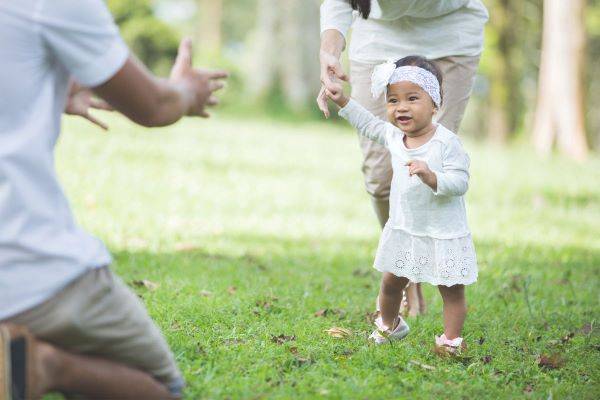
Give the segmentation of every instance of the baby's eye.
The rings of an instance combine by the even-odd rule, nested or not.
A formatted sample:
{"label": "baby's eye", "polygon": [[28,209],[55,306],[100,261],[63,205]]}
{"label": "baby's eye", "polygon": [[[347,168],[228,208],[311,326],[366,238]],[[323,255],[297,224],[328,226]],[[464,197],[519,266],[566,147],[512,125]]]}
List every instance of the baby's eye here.
{"label": "baby's eye", "polygon": [[409,96],[409,101],[414,101],[418,100],[418,97],[416,96],[411,96],[410,98]]}
{"label": "baby's eye", "polygon": [[397,99],[392,99],[394,98],[390,99],[387,101],[390,103],[396,103],[397,101]]}

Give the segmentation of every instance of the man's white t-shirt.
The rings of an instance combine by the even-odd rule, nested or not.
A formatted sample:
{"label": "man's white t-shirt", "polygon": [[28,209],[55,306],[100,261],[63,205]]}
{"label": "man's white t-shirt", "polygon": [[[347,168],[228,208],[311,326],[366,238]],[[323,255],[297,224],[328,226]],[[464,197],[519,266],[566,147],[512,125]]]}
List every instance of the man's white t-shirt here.
{"label": "man's white t-shirt", "polygon": [[56,175],[53,150],[60,133],[61,119],[71,77],[84,86],[95,87],[110,79],[124,64],[129,53],[104,2],[99,0],[4,0],[0,2],[0,320],[29,309],[49,299],[64,287],[91,268],[106,266],[111,262],[111,256],[101,241],[88,234],[77,225]]}

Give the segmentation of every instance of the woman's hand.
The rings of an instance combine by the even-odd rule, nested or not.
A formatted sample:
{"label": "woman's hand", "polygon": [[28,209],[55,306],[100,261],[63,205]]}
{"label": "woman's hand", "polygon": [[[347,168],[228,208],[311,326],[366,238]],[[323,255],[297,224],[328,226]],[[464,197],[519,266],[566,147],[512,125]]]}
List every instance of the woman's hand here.
{"label": "woman's hand", "polygon": [[101,99],[95,98],[91,89],[83,87],[73,81],[72,81],[70,85],[68,97],[64,112],[67,114],[80,116],[88,120],[99,127],[104,130],[108,130],[108,126],[103,122],[97,119],[89,113],[90,109],[96,109],[112,111],[113,109],[107,102]]}
{"label": "woman's hand", "polygon": [[343,70],[340,61],[340,55],[345,45],[345,39],[338,31],[331,29],[325,31],[322,36],[320,54],[320,78],[322,86],[316,99],[319,108],[324,114],[327,119],[330,115],[327,103],[327,95],[325,91],[334,89],[333,84],[337,79],[344,81],[348,81],[348,77]]}
{"label": "woman's hand", "polygon": [[436,174],[432,172],[425,161],[419,160],[409,160],[405,165],[409,167],[409,176],[417,175],[421,180],[424,183],[430,187],[435,191],[437,190],[437,179]]}

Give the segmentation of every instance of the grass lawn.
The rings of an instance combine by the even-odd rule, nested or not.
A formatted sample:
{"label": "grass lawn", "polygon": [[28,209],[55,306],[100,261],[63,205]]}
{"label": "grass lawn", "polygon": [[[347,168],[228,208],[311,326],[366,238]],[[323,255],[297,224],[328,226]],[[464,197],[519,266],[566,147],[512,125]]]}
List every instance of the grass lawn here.
{"label": "grass lawn", "polygon": [[[67,119],[57,155],[59,173],[81,224],[103,240],[115,255],[114,270],[128,282],[149,280],[159,287],[133,286],[166,336],[188,382],[187,399],[322,398],[367,399],[400,398],[554,398],[591,399],[600,397],[599,277],[600,273],[600,157],[580,165],[560,158],[536,159],[524,146],[501,150],[466,141],[472,160],[471,188],[467,195],[468,216],[478,254],[481,280],[467,290],[469,313],[464,332],[470,350],[465,357],[454,360],[440,359],[432,354],[433,336],[442,332],[441,300],[435,288],[426,286],[429,314],[409,321],[411,333],[403,342],[377,347],[366,342],[380,276],[371,268],[379,230],[363,186],[357,141],[351,128],[343,124],[275,122],[239,119],[187,120],[163,130],[143,130],[118,117],[109,117],[111,130],[107,135],[81,120]],[[324,331],[335,326],[351,330],[349,337],[333,338]]]}

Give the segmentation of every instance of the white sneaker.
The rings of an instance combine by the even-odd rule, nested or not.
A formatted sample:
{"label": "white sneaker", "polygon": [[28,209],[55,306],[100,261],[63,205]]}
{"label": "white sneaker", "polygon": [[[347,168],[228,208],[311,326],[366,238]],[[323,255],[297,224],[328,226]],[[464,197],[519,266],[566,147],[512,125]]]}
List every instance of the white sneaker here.
{"label": "white sneaker", "polygon": [[375,321],[376,328],[368,338],[378,345],[384,344],[394,340],[400,340],[406,337],[410,330],[409,326],[408,326],[401,316],[398,317],[398,322],[395,328],[391,331],[383,325],[382,318],[379,316]]}

